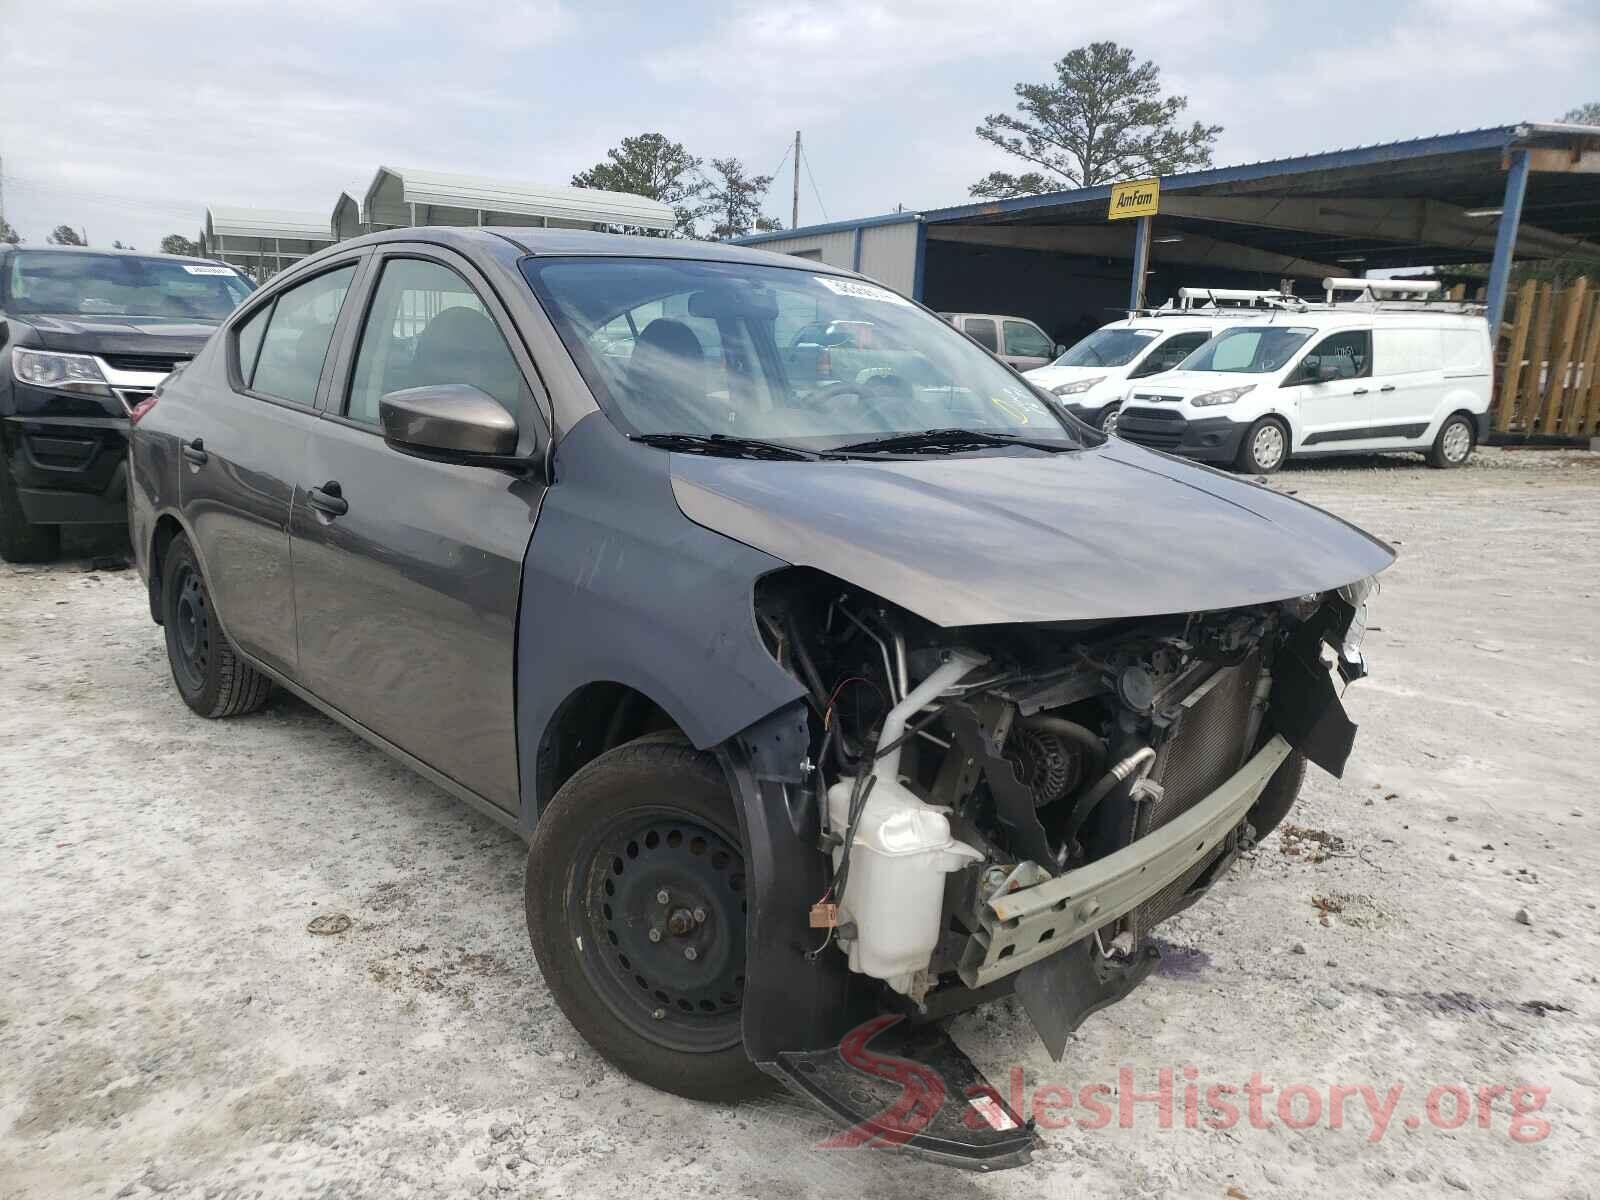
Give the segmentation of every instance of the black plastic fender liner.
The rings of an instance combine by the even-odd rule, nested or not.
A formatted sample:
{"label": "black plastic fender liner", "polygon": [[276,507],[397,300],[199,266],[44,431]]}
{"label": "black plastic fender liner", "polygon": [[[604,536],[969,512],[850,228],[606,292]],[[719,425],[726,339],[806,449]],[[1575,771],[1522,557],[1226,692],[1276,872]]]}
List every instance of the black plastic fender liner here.
{"label": "black plastic fender liner", "polygon": [[800,766],[809,744],[808,714],[804,702],[795,702],[766,717],[716,749],[735,795],[744,837],[748,895],[745,982],[742,1017],[744,1044],[751,1059],[768,1071],[781,1051],[806,1051],[835,1047],[848,1030],[878,1012],[869,981],[849,971],[846,957],[834,946],[814,955],[828,931],[809,927],[809,908],[823,896],[830,882],[830,861],[817,847],[820,825],[817,797],[805,788]]}
{"label": "black plastic fender liner", "polygon": [[840,1132],[820,1143],[823,1149],[881,1148],[903,1150],[952,1166],[985,1171],[1025,1165],[1040,1142],[1031,1123],[1013,1109],[940,1025],[916,1025],[895,1014],[875,1016],[847,1031],[836,1046],[809,1052],[783,1052],[772,1066],[771,1072],[798,1094],[809,1099],[844,1124]]}
{"label": "black plastic fender liner", "polygon": [[1015,976],[1015,991],[1053,1061],[1061,1061],[1068,1036],[1095,1012],[1123,999],[1160,963],[1160,951],[1153,945],[1146,945],[1141,952],[1120,963],[1095,955],[1092,949],[1092,939],[1084,939],[1068,949],[1027,966]]}
{"label": "black plastic fender liner", "polygon": [[1347,627],[1354,610],[1344,601],[1330,601],[1293,633],[1273,664],[1274,681],[1270,701],[1271,726],[1308,760],[1339,779],[1354,745],[1357,726],[1348,718],[1321,652],[1324,641],[1336,641],[1336,632]]}

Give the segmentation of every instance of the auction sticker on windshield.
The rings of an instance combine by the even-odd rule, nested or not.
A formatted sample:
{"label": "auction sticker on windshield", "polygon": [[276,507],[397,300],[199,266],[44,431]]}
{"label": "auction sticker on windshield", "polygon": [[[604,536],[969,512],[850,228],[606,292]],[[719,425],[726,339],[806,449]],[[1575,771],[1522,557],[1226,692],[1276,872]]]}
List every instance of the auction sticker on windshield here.
{"label": "auction sticker on windshield", "polygon": [[870,300],[907,306],[912,306],[911,301],[887,289],[864,282],[833,277],[815,276],[815,280],[838,295],[855,299]]}
{"label": "auction sticker on windshield", "polygon": [[237,274],[232,268],[217,266],[182,264],[182,269],[191,275],[204,276],[232,276]]}

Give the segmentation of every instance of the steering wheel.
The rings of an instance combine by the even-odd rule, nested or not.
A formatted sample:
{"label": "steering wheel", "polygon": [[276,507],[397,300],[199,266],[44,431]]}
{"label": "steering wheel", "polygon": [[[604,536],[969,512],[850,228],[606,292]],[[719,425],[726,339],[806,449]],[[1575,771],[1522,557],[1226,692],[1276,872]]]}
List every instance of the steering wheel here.
{"label": "steering wheel", "polygon": [[864,415],[884,429],[895,428],[892,418],[883,408],[884,401],[902,398],[902,393],[885,381],[875,378],[863,384],[840,381],[821,385],[800,400],[803,406],[820,413],[844,412]]}

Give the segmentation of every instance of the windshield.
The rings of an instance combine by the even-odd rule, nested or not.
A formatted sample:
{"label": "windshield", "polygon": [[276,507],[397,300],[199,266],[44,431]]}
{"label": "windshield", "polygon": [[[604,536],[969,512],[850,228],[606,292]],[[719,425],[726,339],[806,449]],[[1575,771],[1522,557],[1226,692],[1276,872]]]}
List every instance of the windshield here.
{"label": "windshield", "polygon": [[876,284],[793,269],[735,263],[611,257],[527,259],[524,272],[605,411],[625,432],[639,437],[678,434],[727,439],[757,439],[821,451],[900,434],[959,431],[1053,443],[1067,449],[1094,439],[979,347],[934,315]]}
{"label": "windshield", "polygon": [[124,315],[174,317],[213,322],[221,321],[253,288],[244,276],[228,266],[122,255],[19,251],[12,255],[10,269],[6,274],[4,303],[8,312],[27,314]]}
{"label": "windshield", "polygon": [[1056,359],[1052,365],[1082,367],[1109,367],[1126,365],[1145,349],[1158,334],[1157,330],[1125,328],[1105,328],[1092,333],[1078,342]]}
{"label": "windshield", "polygon": [[1266,373],[1276,371],[1287,363],[1314,331],[1306,327],[1251,326],[1226,329],[1204,344],[1180,364],[1178,369],[1193,371],[1245,373]]}

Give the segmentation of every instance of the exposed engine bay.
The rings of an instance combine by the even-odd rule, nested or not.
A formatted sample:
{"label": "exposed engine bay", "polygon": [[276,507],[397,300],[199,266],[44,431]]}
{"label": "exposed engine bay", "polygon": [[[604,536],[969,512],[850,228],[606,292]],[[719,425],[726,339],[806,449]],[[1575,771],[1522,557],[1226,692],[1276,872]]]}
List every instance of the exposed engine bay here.
{"label": "exposed engine bay", "polygon": [[[958,1010],[1014,988],[1055,1057],[1081,1018],[1124,993],[1146,970],[1149,931],[1197,899],[1244,847],[1280,822],[1298,792],[1306,760],[1339,774],[1353,739],[1329,678],[1334,665],[1348,681],[1364,672],[1358,647],[1367,582],[1337,591],[1240,609],[1107,621],[942,628],[822,572],[797,567],[765,577],[757,588],[756,615],[770,654],[806,688],[812,739],[805,778],[819,816],[818,852],[829,857],[829,885],[808,914],[818,942],[811,955],[845,954],[851,971],[879,981],[885,1005],[925,1016]],[[1068,976],[1091,973],[1088,987]]]}

